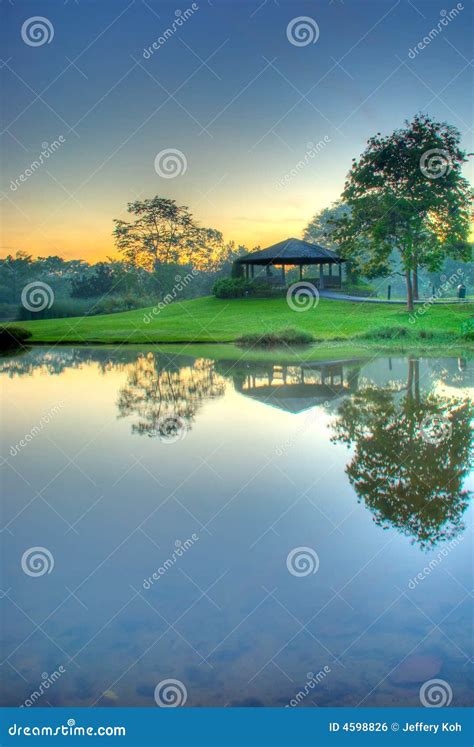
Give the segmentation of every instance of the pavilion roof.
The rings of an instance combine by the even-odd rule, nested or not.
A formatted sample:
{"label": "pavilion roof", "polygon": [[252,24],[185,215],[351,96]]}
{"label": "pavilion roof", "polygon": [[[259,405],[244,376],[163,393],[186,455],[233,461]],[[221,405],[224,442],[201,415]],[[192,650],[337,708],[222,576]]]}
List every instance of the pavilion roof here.
{"label": "pavilion roof", "polygon": [[251,252],[238,258],[237,262],[243,264],[313,264],[336,263],[344,262],[345,260],[331,250],[317,244],[294,238],[289,238],[264,249]]}

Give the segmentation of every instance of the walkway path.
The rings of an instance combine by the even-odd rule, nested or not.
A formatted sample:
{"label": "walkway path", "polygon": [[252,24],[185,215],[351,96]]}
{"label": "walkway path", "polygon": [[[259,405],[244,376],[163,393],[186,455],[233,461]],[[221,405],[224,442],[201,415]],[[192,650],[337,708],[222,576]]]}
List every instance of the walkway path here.
{"label": "walkway path", "polygon": [[[392,304],[406,305],[406,300],[394,300],[346,295],[324,290],[319,290],[319,296],[326,299],[356,302]],[[473,303],[468,299],[462,301],[456,300],[452,300],[425,298],[413,302],[416,304],[435,304],[437,305],[459,303]]]}

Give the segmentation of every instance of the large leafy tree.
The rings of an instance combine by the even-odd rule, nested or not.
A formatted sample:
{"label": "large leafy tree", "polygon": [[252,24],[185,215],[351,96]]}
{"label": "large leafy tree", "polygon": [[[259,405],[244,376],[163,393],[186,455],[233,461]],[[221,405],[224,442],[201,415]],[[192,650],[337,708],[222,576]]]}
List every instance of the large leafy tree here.
{"label": "large leafy tree", "polygon": [[398,251],[406,284],[408,310],[413,310],[413,299],[417,297],[417,273],[421,266],[432,272],[438,270],[447,256],[468,261],[472,252],[468,242],[470,194],[469,186],[461,171],[466,156],[460,145],[460,134],[457,129],[445,123],[436,122],[424,115],[416,115],[412,122],[384,137],[379,133],[370,139],[359,160],[354,159],[341,199],[350,209],[350,213],[338,219],[334,237],[340,244],[343,254],[357,264],[365,276],[387,275],[391,272],[390,255]]}
{"label": "large leafy tree", "polygon": [[214,269],[222,262],[226,252],[221,232],[212,229],[200,227],[186,206],[180,206],[173,200],[156,196],[149,199],[128,203],[127,210],[132,217],[129,221],[115,219],[114,234],[116,245],[129,264],[155,272],[163,264],[190,264],[198,270],[207,270]]}

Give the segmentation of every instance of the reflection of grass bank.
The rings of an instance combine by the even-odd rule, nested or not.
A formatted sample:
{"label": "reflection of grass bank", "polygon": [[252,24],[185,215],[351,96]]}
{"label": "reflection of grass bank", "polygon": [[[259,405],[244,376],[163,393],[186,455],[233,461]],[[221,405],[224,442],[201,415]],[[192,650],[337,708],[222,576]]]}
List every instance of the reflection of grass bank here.
{"label": "reflection of grass bank", "polygon": [[356,340],[352,343],[337,341],[330,343],[314,344],[293,349],[287,346],[273,346],[269,348],[253,347],[244,347],[234,344],[188,344],[182,345],[172,344],[164,346],[158,345],[151,350],[162,351],[167,355],[176,354],[225,361],[266,361],[273,362],[277,360],[282,363],[314,362],[331,360],[364,359],[386,355],[403,355],[408,353],[412,356],[433,357],[445,356],[471,358],[474,353],[473,347],[469,348],[463,343],[456,345],[426,345],[410,346],[396,345],[392,343],[385,344],[378,342]]}
{"label": "reflection of grass bank", "polygon": [[155,314],[152,309],[142,309],[121,313],[81,318],[51,319],[25,322],[21,325],[32,333],[31,342],[48,343],[112,343],[176,343],[185,342],[208,343],[234,342],[243,335],[262,335],[275,333],[289,327],[311,336],[319,343],[335,341],[364,343],[373,339],[392,346],[407,348],[414,346],[426,347],[459,344],[460,348],[468,342],[461,335],[474,312],[471,304],[432,306],[410,324],[410,315],[403,307],[383,304],[361,304],[320,299],[318,307],[299,313],[290,309],[284,298],[223,300],[207,297],[181,303],[172,303]]}

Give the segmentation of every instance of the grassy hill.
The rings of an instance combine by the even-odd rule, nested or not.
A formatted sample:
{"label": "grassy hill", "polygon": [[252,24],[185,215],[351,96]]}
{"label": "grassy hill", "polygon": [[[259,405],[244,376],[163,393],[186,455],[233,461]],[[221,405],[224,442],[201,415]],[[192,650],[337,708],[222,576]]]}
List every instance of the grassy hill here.
{"label": "grassy hill", "polygon": [[311,333],[315,339],[323,341],[368,338],[382,340],[396,338],[401,328],[406,330],[403,337],[405,342],[424,340],[449,344],[462,342],[462,323],[473,316],[472,304],[454,304],[428,307],[423,315],[417,306],[416,323],[410,323],[408,312],[401,305],[352,303],[322,299],[316,308],[303,312],[295,312],[289,308],[285,298],[220,300],[211,296],[189,301],[171,304],[160,310],[149,308],[114,314],[77,318],[48,319],[19,323],[32,333],[31,342],[58,343],[233,342],[244,334],[277,331],[289,327]]}

